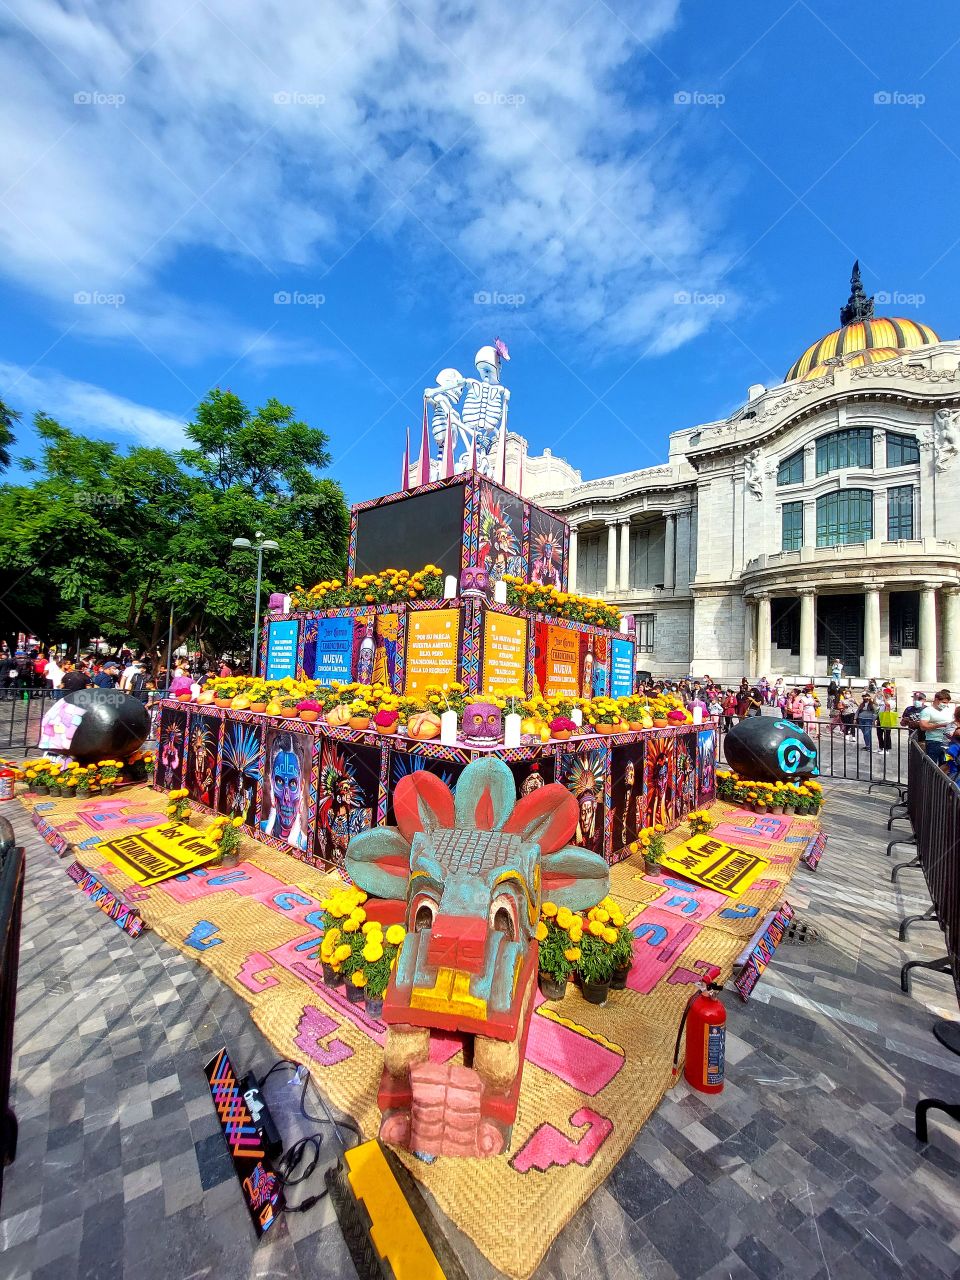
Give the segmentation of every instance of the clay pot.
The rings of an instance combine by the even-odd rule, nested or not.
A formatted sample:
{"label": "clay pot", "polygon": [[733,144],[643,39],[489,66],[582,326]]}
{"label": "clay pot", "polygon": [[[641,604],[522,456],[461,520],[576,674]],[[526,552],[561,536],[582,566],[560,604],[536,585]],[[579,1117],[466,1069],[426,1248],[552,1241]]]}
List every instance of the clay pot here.
{"label": "clay pot", "polygon": [[365,996],[364,989],[356,986],[351,982],[347,982],[346,987],[346,994],[349,1002],[356,1004],[361,1004],[365,1003]]}
{"label": "clay pot", "polygon": [[629,964],[619,968],[615,969],[611,977],[610,986],[610,990],[622,990],[626,989],[627,978],[629,974],[631,966]]}
{"label": "clay pot", "polygon": [[784,806],[780,805],[771,805],[769,811],[770,813],[775,814],[782,814],[784,811]]}
{"label": "clay pot", "polygon": [[356,730],[365,730],[369,728],[370,724],[370,718],[362,716],[353,716],[348,721],[349,727]]}
{"label": "clay pot", "polygon": [[176,699],[184,702],[188,702],[192,701],[193,696],[191,692],[177,694]]}
{"label": "clay pot", "polygon": [[606,1004],[608,994],[610,987],[610,981],[602,982],[591,982],[585,979],[583,979],[581,986],[584,998],[590,1003],[595,1005],[602,1006]]}
{"label": "clay pot", "polygon": [[40,785],[35,785],[33,789],[36,795],[46,795],[50,794],[50,790],[48,786]]}
{"label": "clay pot", "polygon": [[560,730],[558,731],[552,731],[551,735],[554,740],[561,741],[568,740],[571,736],[572,730]]}
{"label": "clay pot", "polygon": [[264,702],[252,702],[247,709],[252,712],[263,714],[266,710],[267,704]]}
{"label": "clay pot", "polygon": [[595,727],[598,733],[605,736],[609,736],[617,732],[618,726],[600,722]]}
{"label": "clay pot", "polygon": [[639,732],[643,727],[641,722],[637,721],[638,722],[629,722],[628,727],[629,731],[634,732]]}
{"label": "clay pot", "polygon": [[309,723],[314,723],[319,719],[320,713],[319,711],[308,710],[299,712],[299,718],[303,721]]}
{"label": "clay pot", "polygon": [[375,726],[378,733],[384,736],[390,736],[396,734],[399,722],[396,722],[390,726]]}
{"label": "clay pot", "polygon": [[73,786],[67,786],[62,788],[63,795],[70,797],[75,796],[77,789],[75,785]]}
{"label": "clay pot", "polygon": [[558,981],[549,974],[542,971],[538,973],[538,982],[539,988],[545,999],[554,1001],[563,999],[567,983]]}
{"label": "clay pot", "polygon": [[384,1000],[382,996],[365,996],[365,1007],[367,1015],[372,1018],[377,1020],[381,1020]]}
{"label": "clay pot", "polygon": [[653,718],[653,727],[657,728],[661,728],[668,727],[669,721],[663,718]]}
{"label": "clay pot", "polygon": [[280,717],[294,719],[299,718],[300,714],[296,708],[297,707],[281,707],[279,713]]}
{"label": "clay pot", "polygon": [[231,707],[232,703],[232,698],[216,697],[214,699],[214,705],[223,709],[227,709]]}

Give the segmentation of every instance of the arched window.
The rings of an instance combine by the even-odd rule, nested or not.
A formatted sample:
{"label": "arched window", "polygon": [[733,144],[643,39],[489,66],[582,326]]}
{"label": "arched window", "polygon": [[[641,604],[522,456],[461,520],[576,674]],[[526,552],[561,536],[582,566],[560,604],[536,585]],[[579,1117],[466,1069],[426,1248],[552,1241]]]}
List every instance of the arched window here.
{"label": "arched window", "polygon": [[867,427],[832,432],[819,438],[816,442],[816,472],[818,476],[843,468],[873,468],[872,429]]}
{"label": "arched window", "polygon": [[800,449],[780,462],[777,473],[777,485],[781,486],[799,483],[804,481],[804,451]]}
{"label": "arched window", "polygon": [[873,537],[873,495],[870,490],[850,489],[828,493],[818,498],[816,504],[816,547],[827,547],[864,542]]}

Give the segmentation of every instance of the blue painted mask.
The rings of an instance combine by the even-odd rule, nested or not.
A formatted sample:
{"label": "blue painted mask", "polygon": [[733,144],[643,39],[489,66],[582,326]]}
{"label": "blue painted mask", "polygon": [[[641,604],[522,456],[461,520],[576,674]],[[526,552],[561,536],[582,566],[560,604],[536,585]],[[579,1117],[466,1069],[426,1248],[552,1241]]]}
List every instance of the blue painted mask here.
{"label": "blue painted mask", "polygon": [[287,838],[297,819],[300,803],[302,785],[301,768],[298,757],[292,752],[282,751],[274,757],[271,775],[274,801],[281,836]]}

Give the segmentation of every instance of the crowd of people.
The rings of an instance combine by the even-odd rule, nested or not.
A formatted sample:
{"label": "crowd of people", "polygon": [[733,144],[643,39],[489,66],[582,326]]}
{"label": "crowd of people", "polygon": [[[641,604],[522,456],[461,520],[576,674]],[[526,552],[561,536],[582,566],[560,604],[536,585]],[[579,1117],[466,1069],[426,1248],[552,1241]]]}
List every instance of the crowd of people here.
{"label": "crowd of people", "polygon": [[0,690],[45,689],[52,690],[55,699],[84,688],[120,689],[147,704],[155,696],[168,692],[175,694],[203,684],[212,675],[228,676],[239,672],[224,659],[212,666],[202,661],[176,661],[170,674],[165,665],[143,654],[136,656],[128,649],[121,650],[118,659],[89,653],[70,659],[53,650],[46,654],[41,648],[32,651],[0,654]]}
{"label": "crowd of people", "polygon": [[835,663],[824,701],[812,683],[790,687],[782,676],[771,682],[765,675],[753,683],[743,676],[737,688],[726,687],[710,678],[643,682],[639,691],[647,694],[672,693],[680,696],[690,711],[699,706],[704,716],[716,717],[724,733],[744,718],[762,715],[764,707],[777,709],[784,718],[794,722],[819,741],[825,728],[846,740],[859,739],[859,749],[885,755],[893,749],[892,732],[895,728],[907,729],[925,745],[928,755],[953,778],[960,781],[960,705],[954,705],[949,689],[940,689],[929,699],[923,691],[914,691],[910,705],[899,711],[894,683],[871,678],[859,693],[843,683],[842,664]]}

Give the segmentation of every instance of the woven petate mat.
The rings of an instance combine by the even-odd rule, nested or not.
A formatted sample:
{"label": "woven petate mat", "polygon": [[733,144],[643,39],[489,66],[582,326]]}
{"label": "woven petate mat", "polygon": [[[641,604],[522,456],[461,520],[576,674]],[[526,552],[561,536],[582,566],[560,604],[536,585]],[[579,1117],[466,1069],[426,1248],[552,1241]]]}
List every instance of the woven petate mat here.
{"label": "woven petate mat", "polygon": [[[517,1116],[509,1154],[480,1161],[441,1157],[429,1165],[404,1152],[401,1158],[443,1210],[497,1268],[515,1278],[529,1277],[571,1216],[606,1179],[670,1085],[674,1045],[681,1012],[706,965],[716,965],[726,980],[738,955],[782,894],[817,823],[813,818],[759,817],[718,801],[711,810],[722,839],[740,838],[770,862],[769,868],[741,899],[665,877],[649,878],[634,858],[611,869],[611,891],[634,928],[635,959],[626,991],[612,993],[605,1008],[593,1007],[572,984],[562,1002],[538,1003],[532,1019]],[[246,860],[234,869],[204,868],[148,889],[133,884],[91,848],[78,850],[78,859],[139,910],[149,928],[211,970],[250,1004],[253,1018],[280,1054],[305,1062],[330,1101],[353,1117],[367,1137],[375,1136],[380,1121],[376,1098],[382,1067],[383,1025],[322,983],[317,959],[319,903],[337,881],[287,855],[245,838]],[[78,801],[63,799],[48,807],[38,798],[26,797],[53,824],[73,821]],[[127,820],[136,812],[159,808],[156,793],[144,786],[126,792]],[[668,847],[681,843],[689,834],[682,828],[667,837]],[[193,815],[198,828],[210,821],[205,815]]]}

